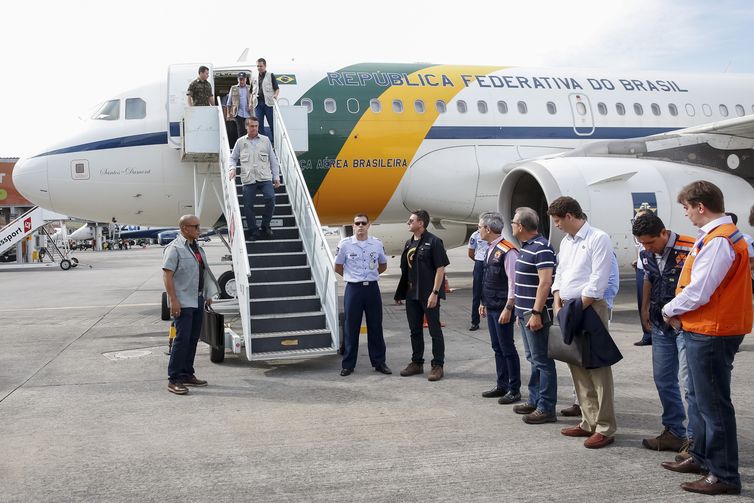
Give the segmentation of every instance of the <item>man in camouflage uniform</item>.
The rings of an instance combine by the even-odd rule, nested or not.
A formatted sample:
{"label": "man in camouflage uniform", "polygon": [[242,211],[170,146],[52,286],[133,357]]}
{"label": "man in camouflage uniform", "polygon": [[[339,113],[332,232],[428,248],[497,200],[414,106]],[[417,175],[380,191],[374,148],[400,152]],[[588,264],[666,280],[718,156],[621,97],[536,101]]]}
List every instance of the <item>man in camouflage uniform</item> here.
{"label": "man in camouflage uniform", "polygon": [[208,80],[209,74],[209,68],[203,65],[199,67],[198,74],[198,78],[191,82],[187,90],[187,100],[189,106],[212,106],[214,101],[212,90],[212,87]]}

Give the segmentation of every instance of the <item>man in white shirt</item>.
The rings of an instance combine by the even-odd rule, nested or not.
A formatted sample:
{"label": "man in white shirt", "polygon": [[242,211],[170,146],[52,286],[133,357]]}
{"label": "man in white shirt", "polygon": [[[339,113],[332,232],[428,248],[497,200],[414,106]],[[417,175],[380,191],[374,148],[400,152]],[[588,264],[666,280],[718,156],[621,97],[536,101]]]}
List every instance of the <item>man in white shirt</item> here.
{"label": "man in white shirt", "polygon": [[[555,317],[567,301],[581,300],[584,309],[592,307],[607,330],[608,324],[608,307],[604,297],[610,276],[613,251],[609,236],[603,231],[590,226],[579,204],[575,199],[566,196],[555,199],[548,208],[548,212],[557,228],[566,233],[561,243],[558,258],[558,271],[552,284]],[[577,395],[581,406],[582,420],[580,425],[560,430],[564,436],[588,437],[584,444],[588,448],[601,448],[613,443],[617,427],[614,409],[614,388],[611,367],[588,369],[575,365],[569,364]]]}

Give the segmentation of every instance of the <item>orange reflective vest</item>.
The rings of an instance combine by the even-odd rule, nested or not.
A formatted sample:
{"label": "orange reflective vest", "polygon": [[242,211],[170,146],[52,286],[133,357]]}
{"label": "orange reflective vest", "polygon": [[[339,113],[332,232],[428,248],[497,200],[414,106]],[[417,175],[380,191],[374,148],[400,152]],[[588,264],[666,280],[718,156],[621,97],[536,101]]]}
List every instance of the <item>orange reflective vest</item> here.
{"label": "orange reflective vest", "polygon": [[724,238],[730,243],[735,254],[733,263],[719,286],[713,293],[708,303],[692,311],[680,315],[683,330],[713,336],[723,336],[742,335],[751,332],[753,316],[752,303],[752,286],[747,245],[740,231],[732,224],[722,224],[706,234],[700,243],[694,246],[685,263],[680,276],[676,296],[691,282],[691,273],[695,259],[701,248],[714,238]]}

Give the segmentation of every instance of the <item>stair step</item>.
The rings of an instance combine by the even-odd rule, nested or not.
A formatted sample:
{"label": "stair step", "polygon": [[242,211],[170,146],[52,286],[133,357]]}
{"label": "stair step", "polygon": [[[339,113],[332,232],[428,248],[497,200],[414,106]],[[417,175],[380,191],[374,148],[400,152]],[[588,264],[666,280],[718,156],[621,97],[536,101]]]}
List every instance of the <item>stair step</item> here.
{"label": "stair step", "polygon": [[309,358],[319,356],[327,356],[335,354],[337,351],[335,347],[330,346],[330,347],[303,349],[297,349],[285,351],[253,352],[251,361],[259,361],[283,359],[288,359]]}
{"label": "stair step", "polygon": [[258,283],[292,281],[307,280],[311,279],[311,268],[307,265],[301,266],[292,266],[278,267],[256,268],[250,269],[250,283]]}
{"label": "stair step", "polygon": [[[284,216],[293,215],[292,208],[290,204],[276,204],[273,211],[273,216]],[[261,213],[264,209],[265,205],[264,203],[254,203],[255,217],[260,218]],[[245,205],[244,207],[243,201],[239,200],[239,206],[243,214]]]}
{"label": "stair step", "polygon": [[251,333],[271,332],[272,333],[296,330],[318,330],[326,328],[325,314],[320,311],[315,312],[305,312],[253,315],[250,316]]}
{"label": "stair step", "polygon": [[311,279],[307,281],[266,282],[256,283],[249,284],[250,298],[271,298],[300,296],[316,294],[316,285]]}
{"label": "stair step", "polygon": [[290,252],[288,253],[273,253],[249,254],[249,263],[252,268],[281,267],[307,265],[308,261],[305,252]]}
{"label": "stair step", "polygon": [[[296,223],[294,215],[273,215],[271,222],[271,228],[280,227],[296,227]],[[244,229],[249,228],[246,224],[246,218],[242,208],[241,212]],[[261,227],[261,213],[257,212],[256,217],[257,225]]]}
{"label": "stair step", "polygon": [[291,252],[299,252],[303,251],[303,243],[298,239],[274,239],[270,240],[246,241],[247,254],[266,253]]}
{"label": "stair step", "polygon": [[332,334],[327,330],[300,330],[295,331],[268,333],[257,333],[252,337],[251,342],[253,354],[291,351],[291,352],[304,349],[328,349],[332,347]]}
{"label": "stair step", "polygon": [[[290,204],[290,200],[288,194],[284,192],[276,192],[275,197],[275,204]],[[236,193],[239,199],[239,203],[243,202],[242,196],[243,192],[242,186],[236,186]],[[260,193],[255,194],[255,204],[264,204],[260,202],[262,201],[264,196]]]}
{"label": "stair step", "polygon": [[[276,220],[273,218],[270,223],[270,226],[274,234],[273,238],[274,240],[289,239],[296,240],[300,238],[298,227],[292,226],[285,227],[283,226],[276,226],[272,224],[277,223],[272,221]],[[261,220],[257,220],[257,226],[261,225]],[[248,228],[246,226],[244,227],[245,233],[248,232]]]}
{"label": "stair step", "polygon": [[307,296],[283,297],[273,297],[257,299],[252,299],[250,303],[250,310],[253,315],[274,314],[302,312],[313,312],[321,310],[321,303],[319,297],[315,295]]}

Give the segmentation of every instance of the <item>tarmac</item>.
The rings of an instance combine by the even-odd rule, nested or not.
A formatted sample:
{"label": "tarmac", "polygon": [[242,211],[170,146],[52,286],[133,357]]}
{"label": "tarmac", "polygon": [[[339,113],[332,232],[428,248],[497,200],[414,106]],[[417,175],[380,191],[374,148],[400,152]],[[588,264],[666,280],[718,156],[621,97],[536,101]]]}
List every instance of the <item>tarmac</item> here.
{"label": "tarmac", "polygon": [[[363,337],[355,374],[341,378],[339,356],[251,364],[229,353],[222,364],[210,363],[208,347],[201,342],[196,361],[197,375],[210,383],[181,397],[167,392],[167,322],[160,320],[161,247],[121,251],[76,253],[82,265],[72,270],[5,271],[0,267],[0,502],[122,501],[159,502],[250,501],[363,501],[378,502],[447,501],[672,502],[707,501],[707,497],[683,492],[678,485],[697,477],[669,472],[659,466],[674,453],[648,451],[640,440],[661,433],[660,406],[652,379],[651,348],[632,346],[640,336],[633,282],[623,282],[610,330],[625,358],[613,367],[618,428],[615,444],[601,450],[584,449],[582,440],[561,436],[560,429],[577,423],[576,419],[559,417],[557,424],[527,425],[510,408],[479,395],[494,385],[494,361],[487,330],[469,331],[472,264],[463,248],[450,251],[449,281],[454,290],[442,304],[446,350],[446,377],[438,383],[427,382],[426,375],[401,378],[397,372],[409,362],[411,353],[404,309],[391,301],[399,273],[398,258],[392,258],[381,281],[388,363],[395,373],[387,377],[371,369]],[[732,394],[737,413],[741,473],[744,486],[741,502],[754,499],[754,343],[746,338],[734,364]],[[559,409],[571,405],[571,380],[566,366],[558,362]],[[522,382],[527,383],[529,370],[518,329],[515,338],[522,362]],[[224,250],[216,240],[206,245],[211,260],[219,260]],[[427,334],[427,362],[431,354]]]}

